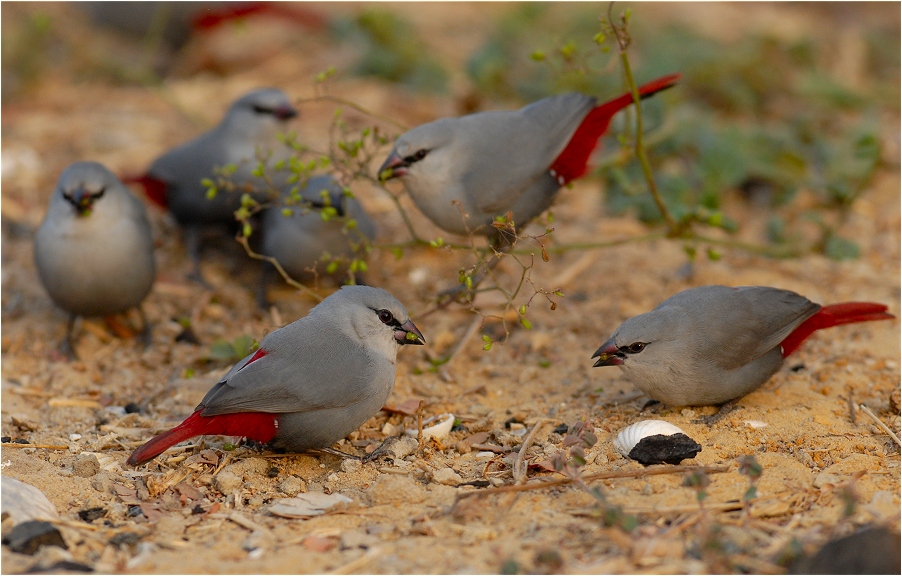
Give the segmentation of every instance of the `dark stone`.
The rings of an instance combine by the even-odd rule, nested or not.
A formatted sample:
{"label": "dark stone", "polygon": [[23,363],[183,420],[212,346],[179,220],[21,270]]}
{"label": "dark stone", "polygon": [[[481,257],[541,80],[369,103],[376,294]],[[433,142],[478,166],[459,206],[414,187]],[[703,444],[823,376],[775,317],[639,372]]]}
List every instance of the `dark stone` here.
{"label": "dark stone", "polygon": [[106,509],[102,507],[94,507],[79,511],[78,515],[80,519],[86,522],[91,522],[106,515]]}
{"label": "dark stone", "polygon": [[630,458],[646,465],[666,463],[675,465],[680,463],[683,459],[693,458],[703,449],[697,442],[682,433],[670,435],[656,435],[648,436],[639,441],[628,454]]}
{"label": "dark stone", "polygon": [[813,556],[803,558],[793,564],[789,574],[902,574],[902,554],[900,554],[900,535],[884,527],[871,527],[863,529],[851,535],[829,541]]}
{"label": "dark stone", "polygon": [[130,414],[133,413],[139,413],[141,410],[140,406],[134,402],[128,402],[124,407],[125,412]]}
{"label": "dark stone", "polygon": [[144,514],[141,509],[140,505],[128,505],[127,516],[130,517],[136,517]]}
{"label": "dark stone", "polygon": [[33,567],[24,573],[29,574],[56,574],[68,572],[80,572],[89,573],[94,571],[92,567],[76,562],[68,560],[63,560],[45,568],[41,568],[38,566]]}
{"label": "dark stone", "polygon": [[134,532],[124,531],[126,532],[121,532],[115,535],[109,540],[109,544],[116,546],[127,545],[134,545],[144,537],[142,535]]}
{"label": "dark stone", "polygon": [[805,369],[806,368],[805,364],[801,363],[793,365],[790,369],[791,371],[795,372],[799,372]]}
{"label": "dark stone", "polygon": [[270,478],[277,478],[280,473],[280,472],[279,468],[275,467],[271,467],[267,472],[267,476]]}
{"label": "dark stone", "polygon": [[11,441],[11,437],[9,436],[4,436],[0,437],[0,442],[4,443],[8,443]]}
{"label": "dark stone", "polygon": [[35,554],[41,546],[54,545],[65,549],[67,546],[58,529],[49,522],[32,520],[17,524],[2,541],[3,545],[8,545],[13,552],[31,555]]}
{"label": "dark stone", "polygon": [[554,433],[558,434],[563,435],[567,433],[569,429],[569,427],[566,423],[562,423],[553,429]]}

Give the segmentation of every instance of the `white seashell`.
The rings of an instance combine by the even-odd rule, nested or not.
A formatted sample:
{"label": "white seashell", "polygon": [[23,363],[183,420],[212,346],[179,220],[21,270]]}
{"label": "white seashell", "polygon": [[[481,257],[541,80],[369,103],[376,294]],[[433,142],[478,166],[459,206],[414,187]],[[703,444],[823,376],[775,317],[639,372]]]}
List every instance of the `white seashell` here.
{"label": "white seashell", "polygon": [[743,422],[753,429],[758,429],[763,428],[768,426],[767,422],[756,420],[748,420]]}
{"label": "white seashell", "polygon": [[8,514],[16,524],[35,519],[50,520],[58,517],[58,513],[54,505],[38,488],[8,476],[1,476],[0,481],[0,494],[2,494],[2,502],[0,506],[4,515]]}
{"label": "white seashell", "polygon": [[656,435],[661,435],[670,436],[675,434],[684,433],[680,428],[668,422],[660,420],[645,420],[633,424],[620,431],[613,443],[616,451],[625,457],[629,457],[629,454],[632,450],[643,438]]}
{"label": "white seashell", "polygon": [[352,499],[338,493],[328,494],[321,492],[310,492],[300,494],[296,497],[274,499],[268,511],[274,515],[289,518],[306,518],[324,514],[331,511],[341,510],[346,508],[353,503]]}
{"label": "white seashell", "polygon": [[[448,413],[432,417],[424,421],[423,434],[424,441],[433,438],[440,439],[448,436],[453,426],[455,418],[453,414]],[[417,429],[407,429],[406,434],[412,437],[417,437]],[[437,421],[437,423],[427,427],[426,428],[425,424]]]}

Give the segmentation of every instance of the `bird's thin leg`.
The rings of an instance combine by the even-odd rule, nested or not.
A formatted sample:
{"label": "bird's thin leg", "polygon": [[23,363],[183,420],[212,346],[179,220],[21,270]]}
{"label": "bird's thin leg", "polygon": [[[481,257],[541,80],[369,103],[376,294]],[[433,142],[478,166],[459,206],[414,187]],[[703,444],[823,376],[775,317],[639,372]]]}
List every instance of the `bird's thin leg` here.
{"label": "bird's thin leg", "polygon": [[329,448],[319,448],[310,451],[330,454],[342,458],[351,459],[360,461],[363,460],[361,457],[343,452],[335,449]]}
{"label": "bird's thin leg", "polygon": [[77,315],[73,314],[70,314],[67,323],[65,336],[59,347],[59,351],[67,357],[70,361],[79,360],[74,348],[72,340],[72,335]]}
{"label": "bird's thin leg", "polygon": [[192,271],[189,273],[188,278],[200,284],[204,287],[211,290],[214,288],[202,277],[201,266],[200,249],[201,227],[197,224],[187,224],[184,228],[184,238],[186,249],[192,264]]}
{"label": "bird's thin leg", "polygon": [[268,262],[262,262],[262,268],[260,282],[257,294],[257,304],[261,311],[265,311],[268,310],[270,304],[267,295],[267,289],[272,279],[273,271],[276,269]]}
{"label": "bird's thin leg", "polygon": [[385,440],[370,454],[362,458],[362,462],[370,462],[375,460],[380,457],[390,453],[390,448],[399,438],[395,436],[390,436]]}
{"label": "bird's thin leg", "polygon": [[738,399],[734,399],[723,404],[719,407],[718,411],[711,415],[698,418],[692,421],[692,423],[699,424],[706,424],[710,427],[719,421],[736,407]]}
{"label": "bird's thin leg", "polygon": [[149,348],[152,343],[152,328],[140,303],[137,308],[142,324],[141,340],[144,345],[144,349]]}
{"label": "bird's thin leg", "polygon": [[505,233],[499,233],[494,240],[492,246],[492,258],[487,262],[481,263],[481,267],[484,266],[483,270],[476,272],[471,278],[473,283],[469,287],[465,284],[460,284],[452,288],[442,291],[439,295],[437,301],[437,307],[443,308],[455,301],[462,301],[462,297],[468,293],[472,293],[501,260],[496,253],[500,253],[505,254],[513,247],[516,237],[510,238],[509,234]]}

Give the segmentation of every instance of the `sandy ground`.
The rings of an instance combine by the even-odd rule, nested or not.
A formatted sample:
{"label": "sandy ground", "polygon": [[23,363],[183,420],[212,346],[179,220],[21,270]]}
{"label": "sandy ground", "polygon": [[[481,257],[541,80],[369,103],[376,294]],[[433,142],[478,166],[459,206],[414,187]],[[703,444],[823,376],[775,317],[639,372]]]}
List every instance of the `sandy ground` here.
{"label": "sandy ground", "polygon": [[[83,321],[77,348],[82,360],[66,363],[55,352],[66,322],[41,288],[32,260],[32,237],[60,169],[76,159],[97,159],[119,173],[137,173],[163,150],[214,124],[231,99],[258,85],[277,85],[295,97],[311,95],[310,77],[330,65],[347,66],[354,54],[327,45],[321,33],[295,34],[285,50],[272,48],[297,31],[271,24],[250,25],[255,52],[223,77],[205,73],[174,77],[158,90],[113,85],[73,72],[49,75],[3,109],[2,435],[46,448],[3,446],[2,473],[40,488],[56,507],[72,560],[100,572],[205,573],[361,572],[365,573],[632,572],[781,572],[774,559],[797,543],[808,553],[830,538],[878,521],[898,528],[900,508],[899,447],[853,404],[864,403],[898,434],[900,418],[890,399],[900,382],[899,323],[882,322],[836,328],[813,337],[763,388],[742,399],[740,406],[712,428],[691,421],[711,408],[641,410],[646,401],[614,368],[594,369],[589,356],[620,322],[689,287],[711,283],[772,285],[794,290],[821,304],[854,299],[882,302],[900,314],[900,184],[898,159],[885,165],[853,211],[844,231],[863,247],[860,260],[837,262],[816,255],[783,262],[728,250],[718,262],[700,260],[687,273],[682,245],[670,241],[634,242],[611,248],[554,254],[531,271],[535,286],[564,291],[553,312],[540,295],[530,305],[531,330],[513,327],[508,341],[484,352],[478,336],[437,373],[428,362],[456,346],[475,316],[456,308],[421,317],[433,295],[452,281],[468,256],[443,250],[411,250],[398,262],[389,251],[374,251],[368,279],[404,301],[430,345],[401,351],[391,406],[422,398],[425,416],[449,412],[462,419],[464,428],[405,457],[360,466],[326,455],[285,456],[245,449],[221,450],[232,438],[209,437],[134,471],[123,464],[131,448],[186,416],[229,364],[207,360],[210,345],[219,338],[262,335],[305,314],[314,302],[285,287],[273,291],[274,310],[261,314],[253,302],[259,268],[227,240],[207,250],[204,267],[212,292],[186,280],[188,266],[176,225],[161,212],[150,211],[157,239],[158,279],[144,307],[155,329],[150,348],[112,336],[100,319]],[[526,431],[540,427],[524,453],[531,464],[544,461],[562,447],[563,437],[551,430],[560,424],[588,420],[600,440],[589,452],[586,474],[643,470],[614,452],[611,440],[622,427],[649,417],[672,421],[703,446],[701,453],[687,464],[725,466],[728,471],[711,475],[703,512],[680,474],[603,480],[600,484],[609,501],[640,519],[632,535],[602,525],[591,497],[574,486],[455,499],[479,485],[507,486]],[[606,215],[594,182],[582,181],[561,192],[555,210],[555,243],[618,238],[646,231],[635,219]],[[428,10],[403,10],[454,66],[479,42],[498,6],[434,5]],[[340,78],[333,91],[412,125],[455,110],[452,99],[418,97],[375,80]],[[306,520],[277,517],[268,510],[277,498],[315,492],[344,495],[353,501],[346,509]],[[338,448],[360,450],[416,423],[413,417],[381,412]],[[381,192],[364,187],[357,193],[380,225],[380,243],[405,239],[399,217]],[[735,460],[750,453],[764,467],[749,519],[735,505],[749,487]],[[309,105],[295,127],[303,139],[322,137],[331,119],[332,106]],[[224,57],[236,48],[214,34],[188,46],[193,63]],[[744,25],[768,25],[792,19],[792,9],[767,6]],[[717,4],[702,22],[714,35],[738,14]],[[3,573],[22,572],[37,561],[2,548]],[[73,18],[70,34],[95,34],[70,6],[50,4],[47,10]],[[190,317],[201,346],[176,341],[179,317]],[[756,222],[754,209],[735,200],[726,209],[740,221]],[[466,439],[481,432],[500,454],[471,449]],[[501,266],[501,281],[513,284],[519,268],[509,261]],[[414,224],[426,238],[439,234],[415,211]],[[844,492],[851,486],[858,506],[844,519]],[[899,142],[897,117],[886,124],[885,142]],[[662,8],[656,17],[692,19],[692,14]],[[317,6],[324,13],[352,12],[355,5]],[[561,476],[531,466],[530,481]],[[78,512],[102,507],[102,517],[84,522]],[[141,405],[141,413],[122,415],[129,402]],[[115,47],[114,41],[97,32],[96,42]],[[492,312],[498,305],[486,297],[482,306]],[[56,557],[45,553],[37,559],[51,565]]]}

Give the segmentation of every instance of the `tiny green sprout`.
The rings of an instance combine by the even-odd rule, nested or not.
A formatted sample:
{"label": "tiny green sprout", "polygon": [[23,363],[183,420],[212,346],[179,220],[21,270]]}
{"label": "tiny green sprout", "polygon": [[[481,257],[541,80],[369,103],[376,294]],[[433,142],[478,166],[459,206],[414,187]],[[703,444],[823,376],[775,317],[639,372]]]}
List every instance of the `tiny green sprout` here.
{"label": "tiny green sprout", "polygon": [[524,304],[519,307],[518,311],[520,315],[525,315],[527,311],[526,305]]}
{"label": "tiny green sprout", "polygon": [[355,197],[350,187],[344,186],[342,189],[342,194],[347,197],[351,198]]}
{"label": "tiny green sprout", "polygon": [[526,330],[531,330],[532,326],[531,322],[527,319],[526,318],[521,316],[520,321]]}
{"label": "tiny green sprout", "polygon": [[409,341],[417,341],[419,337],[415,334],[411,332],[407,332],[405,336],[405,339]]}
{"label": "tiny green sprout", "polygon": [[684,245],[683,248],[684,251],[687,255],[690,261],[694,261],[695,257],[696,257],[697,251],[695,247],[690,245]]}
{"label": "tiny green sprout", "polygon": [[396,260],[400,260],[403,258],[404,252],[402,248],[398,247],[392,249],[392,252],[396,259]]}
{"label": "tiny green sprout", "polygon": [[357,221],[354,219],[349,219],[345,222],[345,226],[348,230],[352,230],[357,228]]}
{"label": "tiny green sprout", "polygon": [[249,193],[244,193],[241,195],[240,202],[242,207],[248,207],[254,205],[255,201]]}
{"label": "tiny green sprout", "polygon": [[363,273],[367,272],[368,268],[366,261],[362,260],[358,260],[358,270],[362,273]]}
{"label": "tiny green sprout", "polygon": [[486,351],[492,350],[491,349],[493,344],[492,342],[488,342],[483,346],[483,350]]}
{"label": "tiny green sprout", "polygon": [[565,60],[570,61],[572,60],[576,52],[577,48],[575,44],[572,41],[567,43],[559,49],[561,55]]}
{"label": "tiny green sprout", "polygon": [[465,279],[465,282],[464,282],[467,287],[470,291],[473,287],[473,281],[472,277],[468,275]]}
{"label": "tiny green sprout", "polygon": [[356,273],[359,268],[359,263],[360,261],[356,259],[353,260],[352,260],[349,267],[349,271],[352,273]]}
{"label": "tiny green sprout", "polygon": [[719,212],[714,212],[707,218],[707,223],[712,226],[719,227],[723,225],[724,219],[723,213],[718,211]]}
{"label": "tiny green sprout", "polygon": [[320,212],[321,217],[324,222],[328,222],[337,215],[337,211],[334,207],[330,206],[325,206]]}
{"label": "tiny green sprout", "polygon": [[328,263],[326,267],[326,271],[328,274],[332,274],[336,272],[338,268],[338,262],[336,261],[332,261]]}
{"label": "tiny green sprout", "polygon": [[717,261],[721,259],[722,255],[718,250],[712,248],[708,248],[706,252],[707,252],[707,256],[710,261]]}
{"label": "tiny green sprout", "polygon": [[234,215],[236,220],[243,221],[250,217],[250,211],[245,207],[241,207],[235,211]]}
{"label": "tiny green sprout", "polygon": [[210,188],[215,186],[214,182],[210,179],[208,178],[203,178],[201,181],[201,185],[206,188]]}
{"label": "tiny green sprout", "polygon": [[329,190],[325,189],[324,189],[319,192],[320,197],[322,198],[325,205],[331,205],[331,199]]}
{"label": "tiny green sprout", "polygon": [[215,198],[218,192],[218,191],[217,187],[213,186],[210,187],[206,189],[206,199],[211,200]]}
{"label": "tiny green sprout", "polygon": [[[549,211],[547,215],[547,223],[550,224],[554,222],[554,217],[553,212]],[[550,233],[554,229],[546,229],[546,233]]]}
{"label": "tiny green sprout", "polygon": [[561,297],[563,297],[563,294],[561,290],[556,290],[552,293],[555,295]]}
{"label": "tiny green sprout", "polygon": [[331,163],[331,159],[329,157],[325,156],[321,156],[319,159],[319,166],[322,168],[328,167]]}
{"label": "tiny green sprout", "polygon": [[361,136],[364,137],[369,136],[371,132],[371,128],[367,127],[361,131]]}
{"label": "tiny green sprout", "polygon": [[594,41],[599,45],[604,44],[604,43],[606,39],[605,35],[601,32],[598,32],[593,38]]}
{"label": "tiny green sprout", "polygon": [[546,57],[544,52],[538,50],[533,52],[530,56],[533,61],[539,62],[545,60]]}
{"label": "tiny green sprout", "polygon": [[189,367],[185,369],[183,377],[187,379],[192,378],[193,378],[195,374],[195,370]]}
{"label": "tiny green sprout", "polygon": [[458,428],[461,426],[462,426],[463,421],[459,418],[455,418],[453,422],[452,428]]}
{"label": "tiny green sprout", "polygon": [[488,335],[484,334],[482,336],[482,340],[485,342],[492,342],[491,338]]}
{"label": "tiny green sprout", "polygon": [[629,20],[631,16],[632,12],[630,8],[628,8],[624,11],[623,15],[623,19],[622,17],[624,23],[628,23]]}
{"label": "tiny green sprout", "polygon": [[378,177],[380,182],[384,183],[385,182],[390,178],[391,178],[393,174],[393,170],[390,168],[386,168],[380,172]]}
{"label": "tiny green sprout", "polygon": [[283,160],[279,160],[277,161],[273,164],[273,168],[276,170],[283,170],[286,166],[286,162],[283,158]]}
{"label": "tiny green sprout", "polygon": [[245,238],[250,237],[253,231],[253,229],[250,223],[245,223],[242,229],[242,233]]}
{"label": "tiny green sprout", "polygon": [[294,212],[291,208],[283,208],[281,212],[281,214],[285,217],[289,217],[293,216]]}
{"label": "tiny green sprout", "polygon": [[237,172],[238,168],[238,164],[227,164],[221,168],[221,171],[224,176],[232,176]]}
{"label": "tiny green sprout", "polygon": [[434,240],[432,240],[428,243],[434,248],[438,248],[444,246],[444,241],[442,237],[439,237]]}
{"label": "tiny green sprout", "polygon": [[543,358],[539,360],[538,365],[542,368],[549,368],[551,365],[551,361],[548,359]]}
{"label": "tiny green sprout", "polygon": [[224,443],[222,447],[223,450],[228,452],[233,451],[237,448],[237,445],[229,443]]}

